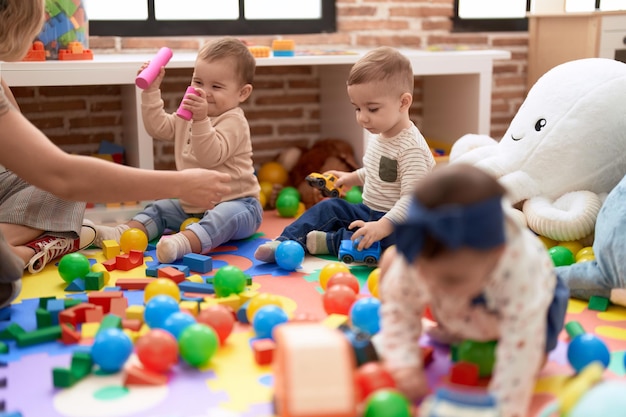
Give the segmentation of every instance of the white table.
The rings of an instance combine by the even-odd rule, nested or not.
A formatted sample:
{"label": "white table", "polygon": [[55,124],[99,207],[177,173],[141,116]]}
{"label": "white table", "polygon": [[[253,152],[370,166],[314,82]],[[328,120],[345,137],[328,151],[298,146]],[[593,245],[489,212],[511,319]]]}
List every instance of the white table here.
{"label": "white table", "polygon": [[[425,137],[451,142],[467,133],[490,134],[491,96],[493,60],[510,59],[510,52],[501,50],[434,51],[401,50],[411,61],[415,75],[423,76],[423,124],[420,128]],[[154,164],[152,139],[145,131],[140,115],[140,89],[136,88],[134,82],[138,67],[154,56],[150,54],[96,54],[93,61],[57,61],[0,63],[1,76],[9,86],[117,85],[121,85],[124,105],[124,145],[128,163],[134,166],[153,170]],[[354,50],[358,54],[346,55],[321,55],[261,58],[257,59],[257,66],[291,66],[300,65],[323,66],[319,72],[320,79],[321,137],[334,137],[352,140],[356,156],[360,161],[368,137],[355,122],[353,108],[346,96],[345,84],[350,68],[365,51]],[[175,53],[167,68],[193,68],[196,53]]]}

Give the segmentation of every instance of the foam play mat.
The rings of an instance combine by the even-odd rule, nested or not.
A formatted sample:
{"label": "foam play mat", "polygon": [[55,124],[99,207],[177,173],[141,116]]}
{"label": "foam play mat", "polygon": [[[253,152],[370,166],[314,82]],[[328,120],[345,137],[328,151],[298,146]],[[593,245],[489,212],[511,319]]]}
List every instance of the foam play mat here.
{"label": "foam play mat", "polygon": [[[0,332],[5,352],[0,354],[0,399],[6,413],[20,413],[24,417],[270,417],[275,415],[272,404],[274,377],[271,364],[258,365],[252,345],[257,337],[250,325],[238,322],[224,343],[218,347],[208,363],[194,367],[181,359],[164,373],[164,379],[156,383],[144,375],[135,376],[134,383],[129,383],[130,369],[141,368],[136,352],[131,353],[118,372],[106,372],[91,365],[78,376],[74,371],[81,358],[88,358],[95,335],[106,320],[84,321],[64,336],[18,346],[14,335],[22,331],[29,332],[46,327],[41,311],[43,306],[58,305],[60,299],[65,307],[85,304],[93,292],[122,295],[123,305],[114,308],[129,317],[144,307],[144,291],[140,289],[121,290],[115,287],[117,280],[133,278],[145,279],[148,270],[155,267],[156,254],[149,246],[140,265],[127,271],[112,270],[106,287],[92,291],[66,291],[68,283],[60,277],[57,264],[51,263],[40,274],[24,276],[22,294],[12,306],[0,311]],[[241,299],[228,301],[234,311],[254,294],[267,293],[277,297],[289,318],[302,317],[329,325],[341,321],[341,317],[327,315],[323,305],[319,276],[323,267],[334,260],[327,257],[307,256],[295,271],[287,271],[274,264],[265,264],[254,260],[253,254],[258,245],[278,235],[292,219],[281,218],[273,211],[266,211],[264,221],[259,233],[251,238],[219,247],[211,253],[212,269],[204,273],[191,272],[195,280],[210,281],[219,269],[228,265],[235,266],[247,275],[247,285]],[[578,322],[587,333],[594,334],[606,344],[610,353],[610,360],[602,376],[606,381],[623,380],[626,373],[624,353],[626,349],[626,309],[611,305],[604,311],[590,310],[587,302],[570,300],[566,322]],[[570,338],[563,330],[557,347],[551,354],[537,382],[529,416],[536,417],[551,417],[546,409],[576,373],[566,356]],[[433,388],[449,377],[452,364],[449,348],[433,344],[433,359],[426,369]],[[350,264],[350,271],[359,279],[361,297],[371,297],[366,281],[373,267],[360,264]],[[182,294],[187,303],[199,306],[202,301],[215,296],[188,291]],[[92,265],[106,261],[103,250],[94,248],[83,251]],[[422,344],[429,345],[429,339],[425,337]]]}

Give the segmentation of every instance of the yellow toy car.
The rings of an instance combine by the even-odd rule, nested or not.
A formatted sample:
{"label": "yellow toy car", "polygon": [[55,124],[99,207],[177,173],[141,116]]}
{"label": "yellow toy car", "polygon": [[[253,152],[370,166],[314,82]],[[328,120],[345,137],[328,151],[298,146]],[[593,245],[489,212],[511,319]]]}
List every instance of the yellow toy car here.
{"label": "yellow toy car", "polygon": [[337,177],[331,174],[310,173],[305,179],[309,185],[315,188],[319,189],[324,197],[339,197],[341,192],[341,188],[335,186],[335,184]]}

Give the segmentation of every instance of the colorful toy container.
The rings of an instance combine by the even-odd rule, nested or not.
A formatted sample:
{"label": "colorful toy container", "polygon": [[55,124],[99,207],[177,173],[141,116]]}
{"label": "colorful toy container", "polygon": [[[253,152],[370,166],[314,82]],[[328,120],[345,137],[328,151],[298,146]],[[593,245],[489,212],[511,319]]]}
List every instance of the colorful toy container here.
{"label": "colorful toy container", "polygon": [[82,0],[45,0],[45,10],[46,10],[44,27],[35,40],[41,42],[44,47],[46,60],[55,60],[59,59],[68,60],[74,59],[78,60],[93,59],[93,54],[88,48],[88,20]]}

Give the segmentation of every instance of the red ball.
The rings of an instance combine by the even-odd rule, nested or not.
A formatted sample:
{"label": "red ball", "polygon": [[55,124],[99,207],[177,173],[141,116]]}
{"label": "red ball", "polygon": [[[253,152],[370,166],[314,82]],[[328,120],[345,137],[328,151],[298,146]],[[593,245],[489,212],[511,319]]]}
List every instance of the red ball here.
{"label": "red ball", "polygon": [[356,300],[357,296],[353,290],[353,289],[343,284],[337,284],[327,289],[323,295],[323,306],[327,314],[336,314],[349,315],[349,312],[352,305]]}
{"label": "red ball", "polygon": [[338,272],[331,276],[332,277],[328,280],[326,288],[328,289],[334,285],[341,284],[346,285],[354,290],[355,294],[359,294],[360,290],[360,285],[358,280],[354,274],[347,272]]}
{"label": "red ball", "polygon": [[197,316],[196,319],[198,323],[202,323],[214,329],[219,339],[220,345],[223,345],[233,329],[236,320],[232,310],[220,304],[210,306],[200,311]]}
{"label": "red ball", "polygon": [[359,367],[356,371],[355,376],[355,381],[358,391],[360,401],[364,401],[371,393],[384,388],[395,388],[396,386],[395,381],[391,375],[380,362],[367,362]]}
{"label": "red ball", "polygon": [[159,328],[155,328],[138,338],[135,344],[135,351],[139,360],[147,369],[162,373],[169,371],[178,361],[178,353],[179,355],[178,343],[175,337],[167,331]]}

